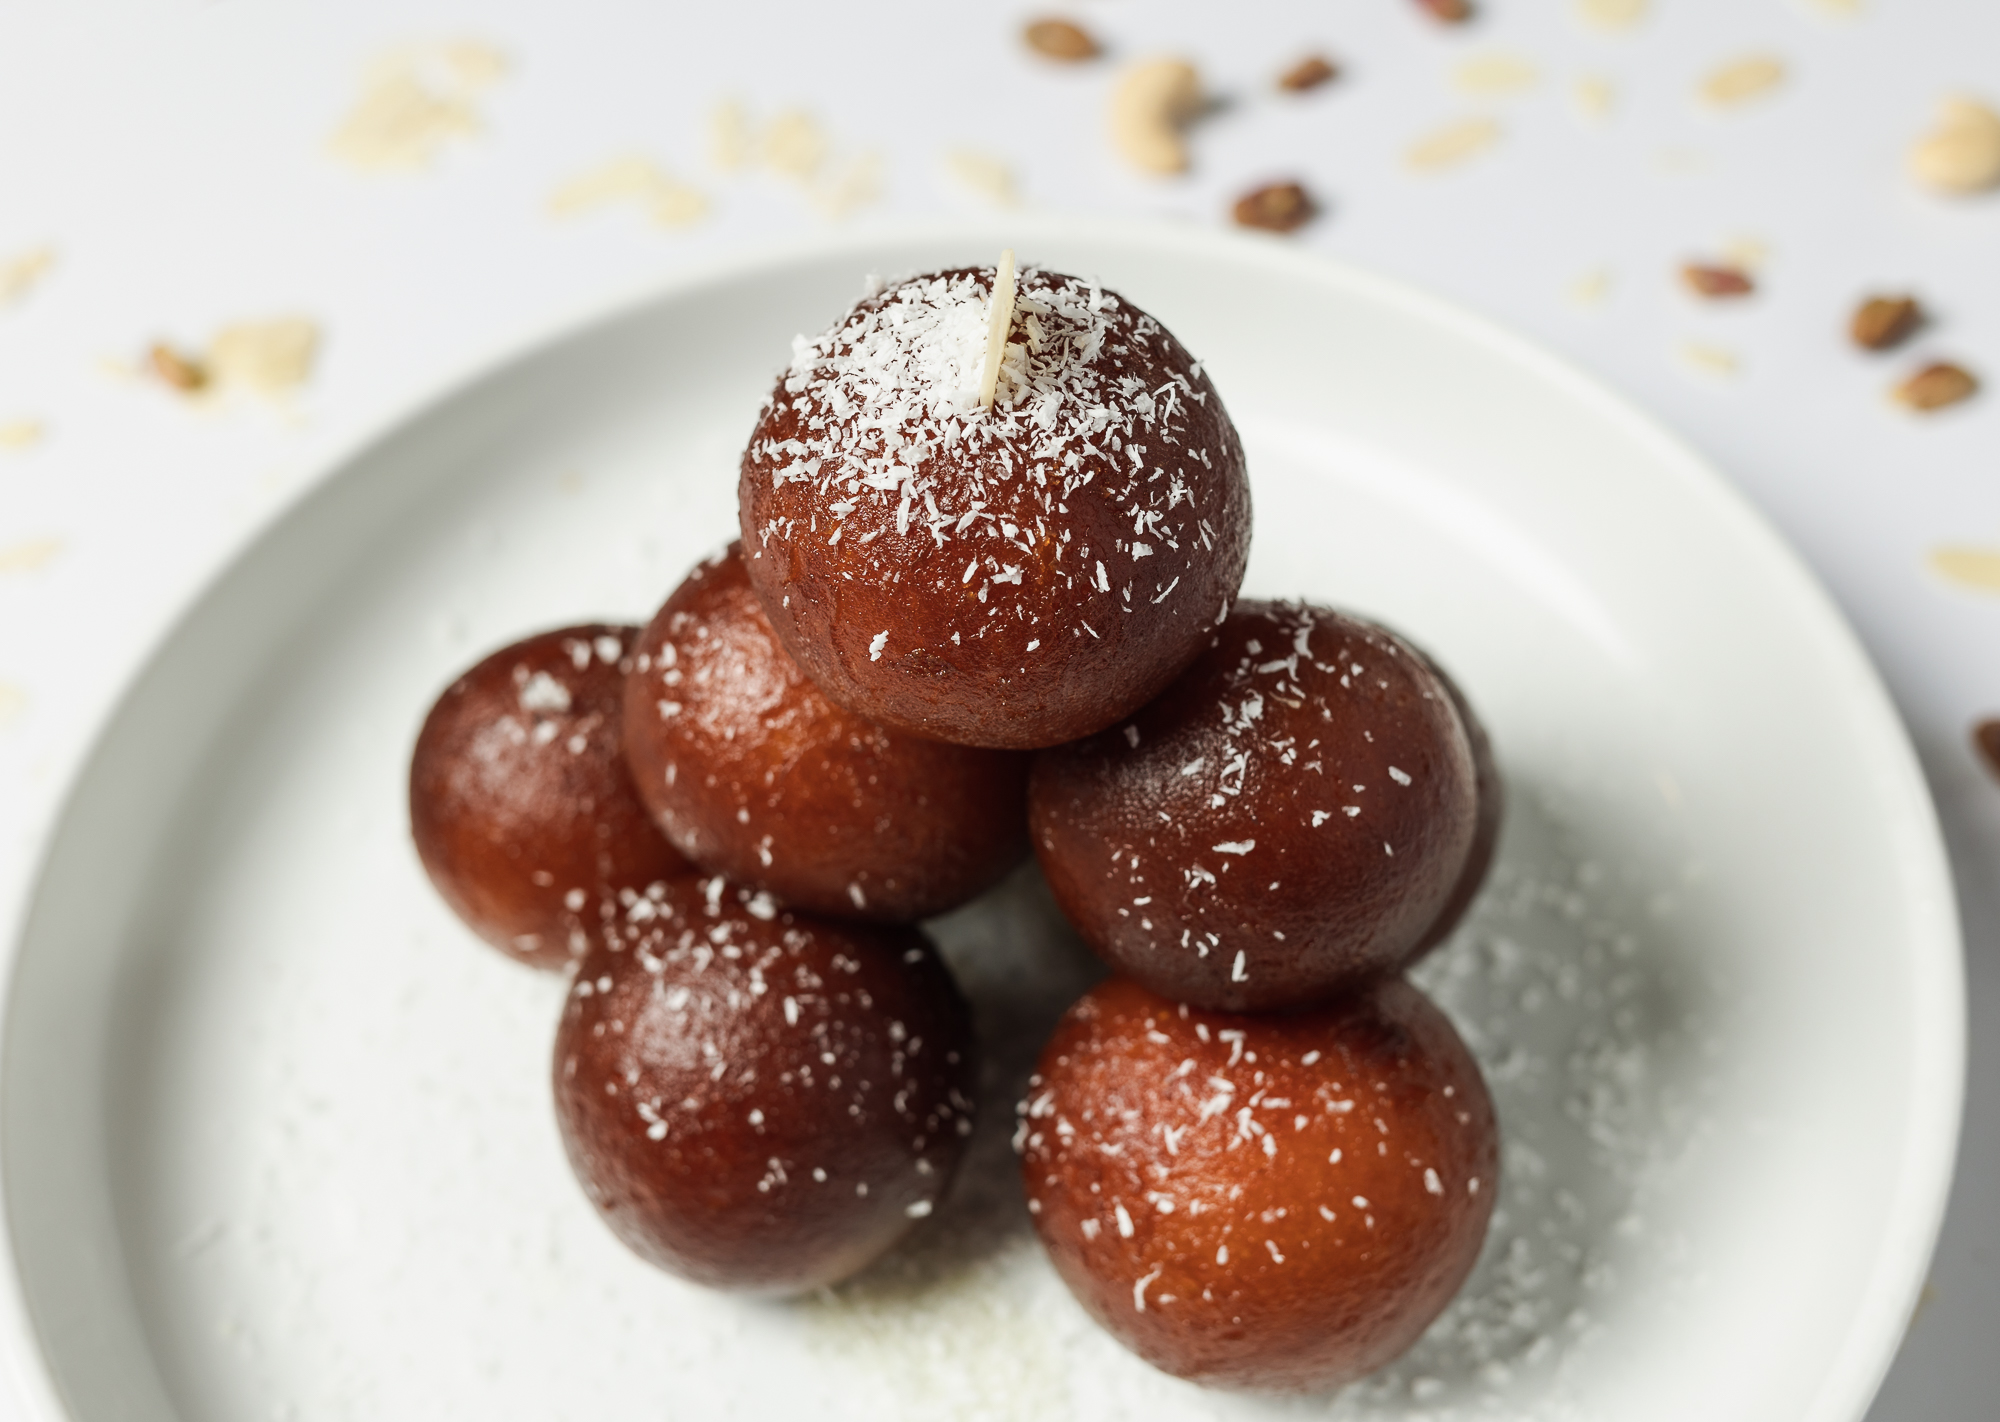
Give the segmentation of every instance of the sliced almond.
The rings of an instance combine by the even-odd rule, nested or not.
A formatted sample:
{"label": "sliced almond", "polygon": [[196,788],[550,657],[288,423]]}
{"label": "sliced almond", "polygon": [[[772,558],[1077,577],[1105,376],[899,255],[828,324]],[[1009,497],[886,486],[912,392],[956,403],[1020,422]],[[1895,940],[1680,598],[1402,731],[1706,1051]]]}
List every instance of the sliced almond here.
{"label": "sliced almond", "polygon": [[1240,226],[1282,233],[1292,232],[1308,223],[1318,212],[1317,205],[1299,183],[1279,183],[1258,188],[1240,198],[1232,208],[1233,220]]}
{"label": "sliced almond", "polygon": [[1983,547],[1946,545],[1932,549],[1927,560],[1932,571],[1947,582],[1971,590],[1990,593],[2000,593],[2000,549]]}
{"label": "sliced almond", "polygon": [[1680,273],[1683,282],[1690,291],[1704,299],[1721,300],[1741,298],[1753,294],[1756,288],[1754,278],[1740,267],[1722,264],[1690,262],[1683,264]]}
{"label": "sliced almond", "polygon": [[1096,58],[1102,51],[1101,46],[1089,32],[1068,19],[1044,18],[1029,23],[1024,29],[1023,38],[1029,49],[1045,58],[1065,63],[1077,63]]}
{"label": "sliced almond", "polygon": [[1850,334],[1856,344],[1867,350],[1886,350],[1898,345],[1916,331],[1924,322],[1925,314],[1916,300],[1909,296],[1876,296],[1865,300],[1855,311],[1850,322]]}
{"label": "sliced almond", "polygon": [[1976,393],[1979,387],[1976,377],[1960,366],[1947,362],[1935,362],[1920,369],[1894,388],[1892,394],[1898,402],[1916,412],[1931,412],[1963,402]]}
{"label": "sliced almond", "polygon": [[1433,131],[1417,140],[1406,152],[1406,163],[1415,170],[1433,172],[1457,166],[1489,148],[1499,141],[1502,130],[1496,121],[1484,118],[1473,118],[1458,121]]}
{"label": "sliced almond", "polygon": [[181,353],[165,343],[155,343],[147,353],[147,365],[153,375],[172,388],[183,393],[195,393],[209,384],[209,372],[199,358]]}
{"label": "sliced almond", "polygon": [[1585,22],[1600,29],[1618,31],[1634,27],[1644,19],[1649,7],[1648,0],[1576,0],[1576,9]]}
{"label": "sliced almond", "polygon": [[1004,358],[1016,298],[1017,282],[1014,253],[1011,248],[1003,250],[996,270],[989,306],[989,324],[979,392],[979,404],[982,409],[990,409],[994,402],[1001,365]]}
{"label": "sliced almond", "polygon": [[1277,85],[1281,90],[1295,93],[1308,91],[1319,87],[1338,77],[1338,67],[1321,55],[1312,55],[1301,60],[1278,76]]}
{"label": "sliced almond", "polygon": [[1698,91],[1701,98],[1712,105],[1725,108],[1739,106],[1765,95],[1779,86],[1787,75],[1783,61],[1768,55],[1750,55],[1727,63],[1710,72],[1701,82]]}
{"label": "sliced almond", "polygon": [[1448,24],[1461,24],[1469,22],[1474,16],[1474,10],[1470,0],[1415,0],[1419,7],[1437,21]]}

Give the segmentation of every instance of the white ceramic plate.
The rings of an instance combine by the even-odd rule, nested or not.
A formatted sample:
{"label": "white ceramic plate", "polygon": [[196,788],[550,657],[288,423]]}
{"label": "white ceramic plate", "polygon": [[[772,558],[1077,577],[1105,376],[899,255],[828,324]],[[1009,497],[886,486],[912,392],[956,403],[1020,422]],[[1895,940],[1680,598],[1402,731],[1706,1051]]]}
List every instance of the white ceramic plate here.
{"label": "white ceramic plate", "polygon": [[[1796,562],[1708,467],[1623,404],[1534,350],[1423,297],[1269,242],[1154,229],[1023,224],[851,239],[690,279],[494,369],[350,458],[208,590],[135,683],[80,778],[53,840],[12,968],[0,1093],[8,1235],[24,1311],[16,1346],[50,1416],[108,1419],[445,1418],[1425,1415],[1848,1422],[1862,1413],[1912,1307],[1950,1176],[1962,1061],[1957,925],[1932,813],[1904,736],[1850,633]],[[479,948],[427,889],[404,829],[405,757],[432,696],[474,656],[530,630],[605,615],[643,622],[695,556],[732,532],[735,456],[794,333],[827,324],[875,272],[990,259],[1009,240],[1030,260],[1097,275],[1164,319],[1209,366],[1246,438],[1257,523],[1249,591],[1320,598],[1387,619],[1442,656],[1489,720],[1512,793],[1498,870],[1471,923],[1421,974],[1473,1040],[1494,1084],[1506,1138],[1504,1193],[1484,1259],[1460,1300],[1400,1366],[1340,1397],[1277,1401],[1206,1394],[1152,1372],[1096,1333],[1052,1277],[1026,1225],[1007,1147],[1014,1091],[1052,1017],[1090,975],[1029,873],[938,929],[977,1002],[993,1060],[979,1142],[955,1196],[896,1257],[837,1293],[782,1305],[707,1295],[644,1267],[611,1241],[570,1180],[553,1131],[545,1073],[560,986]]]}

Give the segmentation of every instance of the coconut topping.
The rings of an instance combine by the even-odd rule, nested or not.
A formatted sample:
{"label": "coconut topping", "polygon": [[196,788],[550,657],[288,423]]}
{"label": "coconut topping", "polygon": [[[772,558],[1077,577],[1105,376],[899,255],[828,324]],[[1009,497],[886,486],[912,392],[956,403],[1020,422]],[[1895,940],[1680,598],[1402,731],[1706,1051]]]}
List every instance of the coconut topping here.
{"label": "coconut topping", "polygon": [[[1191,410],[1209,399],[1197,365],[1150,384],[1131,370],[1160,370],[1174,350],[1164,328],[1092,282],[1029,268],[1021,273],[992,379],[990,406],[981,399],[990,328],[998,329],[1006,283],[1003,267],[921,276],[869,297],[826,335],[795,340],[794,358],[764,428],[787,431],[752,442],[745,465],[783,486],[810,486],[812,513],[770,518],[755,532],[766,545],[773,537],[876,544],[869,557],[887,580],[899,582],[915,541],[933,550],[961,544],[966,562],[951,561],[951,584],[968,585],[979,601],[1052,563],[1051,575],[1080,605],[1108,598],[1123,608],[1166,600],[1195,559],[1206,557],[1216,538],[1188,465],[1214,470],[1223,451],[1189,447]],[[1109,546],[1081,544],[1067,526],[1068,500],[1087,487],[1120,507],[1121,533]]]}

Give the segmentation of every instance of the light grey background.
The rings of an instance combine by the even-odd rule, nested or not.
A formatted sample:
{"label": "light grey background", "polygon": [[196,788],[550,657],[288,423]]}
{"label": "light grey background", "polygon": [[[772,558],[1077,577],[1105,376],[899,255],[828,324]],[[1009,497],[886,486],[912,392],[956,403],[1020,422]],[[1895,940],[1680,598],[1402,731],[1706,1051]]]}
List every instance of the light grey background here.
{"label": "light grey background", "polygon": [[[1007,165],[1027,206],[1219,223],[1238,193],[1273,178],[1303,180],[1328,211],[1295,241],[1421,284],[1528,333],[1637,399],[1714,458],[1802,550],[1856,624],[1910,723],[1951,837],[1968,933],[1972,1076],[1960,1174],[1928,1301],[1872,1416],[1897,1422],[1985,1415],[2000,1388],[2000,1009],[2000,790],[1969,753],[1967,727],[2000,709],[2000,597],[1947,586],[1926,569],[1939,544],[2000,547],[2000,390],[1926,421],[1893,409],[1883,391],[1923,355],[1949,355],[2000,383],[2000,195],[1946,202],[1915,189],[1902,157],[1945,93],[1969,90],[2000,106],[2000,6],[1966,0],[1655,0],[1631,30],[1594,29],[1570,0],[1486,0],[1478,24],[1442,31],[1409,0],[1234,4],[1083,0],[1068,8],[1113,50],[1097,64],[1058,69],[1023,51],[1016,34],[1032,7],[943,5],[432,4],[357,0],[339,7],[249,3],[11,6],[0,12],[0,261],[46,245],[57,260],[33,291],[0,310],[0,423],[39,421],[41,442],[0,451],[0,920],[12,922],[64,785],[121,684],[192,592],[353,440],[490,356],[704,258],[831,225],[991,205],[950,173],[949,154],[970,149]],[[326,151],[373,58],[394,44],[474,38],[508,55],[510,71],[478,101],[482,127],[419,174],[356,173]],[[128,371],[156,338],[196,348],[221,324],[288,313],[319,322],[325,343],[312,381],[291,405],[194,407]],[[1195,132],[1192,173],[1167,182],[1131,175],[1112,156],[1103,115],[1117,64],[1155,52],[1187,55],[1223,103]],[[733,98],[759,123],[800,108],[830,140],[829,174],[876,154],[881,195],[837,220],[778,174],[715,168],[706,135],[715,105]],[[546,208],[559,184],[620,154],[640,154],[708,198],[706,219],[668,231],[629,206],[558,220]],[[1908,351],[1865,357],[1841,336],[1855,298],[1874,288],[1915,288],[1939,318]],[[1761,292],[1748,303],[1702,306],[1677,287],[1680,260],[1761,248]],[[1782,59],[1787,80],[1764,101],[1717,113],[1693,97],[1703,75],[1745,53]],[[1448,173],[1411,172],[1405,150],[1441,124],[1484,115],[1502,125],[1494,148]],[[1453,79],[1465,59],[1497,52],[1532,63],[1539,82],[1511,96],[1468,94]],[[1342,62],[1340,81],[1298,99],[1273,92],[1271,76],[1310,49]],[[1610,83],[1610,114],[1591,120],[1574,100],[1580,78]],[[1734,356],[1733,376],[1688,361],[1690,343]]]}

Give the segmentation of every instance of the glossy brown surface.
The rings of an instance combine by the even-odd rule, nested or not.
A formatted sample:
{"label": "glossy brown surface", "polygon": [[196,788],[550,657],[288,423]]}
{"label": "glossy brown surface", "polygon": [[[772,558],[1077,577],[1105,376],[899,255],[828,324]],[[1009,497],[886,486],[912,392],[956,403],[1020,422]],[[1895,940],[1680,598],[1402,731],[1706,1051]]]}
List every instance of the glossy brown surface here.
{"label": "glossy brown surface", "polygon": [[832,1283],[856,1271],[892,1244],[939,1199],[970,1133],[973,1049],[968,1008],[929,942],[915,930],[840,924],[771,910],[767,900],[713,879],[682,877],[627,902],[619,924],[581,961],[561,1020],[553,1060],[558,1125],[572,1166],[587,1195],[620,1239],[647,1260],[691,1281],[719,1288],[786,1294]]}
{"label": "glossy brown surface", "polygon": [[1196,656],[1240,585],[1249,544],[1250,504],[1241,446],[1212,382],[1168,331],[1120,297],[1077,279],[1028,269],[1023,276],[993,409],[976,405],[993,271],[979,268],[916,277],[861,302],[836,328],[802,350],[762,413],[741,464],[739,511],[750,576],[782,641],[829,696],[872,721],[959,744],[1028,749],[1098,731],[1153,697]]}
{"label": "glossy brown surface", "polygon": [[1431,658],[1425,657],[1425,663],[1447,692],[1467,736],[1472,753],[1477,807],[1473,839],[1461,873],[1437,918],[1402,964],[1407,968],[1451,934],[1464,917],[1487,878],[1496,852],[1505,811],[1505,790],[1488,732],[1458,684]]}
{"label": "glossy brown surface", "polygon": [[1214,1015],[1175,1005],[1126,979],[1112,978],[1076,1003],[1051,1039],[1025,1102],[1023,1175],[1035,1224],[1057,1270],[1082,1304],[1117,1340],[1164,1371],[1210,1385],[1293,1392],[1333,1388],[1383,1366],[1406,1349],[1456,1293],[1476,1261],[1498,1185],[1497,1134],[1490,1100],[1475,1063],[1447,1019],[1407,982],[1391,978],[1333,1008],[1275,1016]]}
{"label": "glossy brown surface", "polygon": [[437,700],[423,725],[411,760],[409,795],[412,836],[431,881],[458,915],[482,937],[513,956],[546,968],[560,967],[578,953],[618,889],[635,888],[688,867],[654,827],[632,786],[621,752],[624,663],[635,628],[594,624],[542,633],[494,653],[462,676]]}
{"label": "glossy brown surface", "polygon": [[1307,1006],[1405,962],[1439,920],[1460,881],[1476,836],[1478,808],[1473,749],[1448,693],[1419,653],[1385,630],[1319,607],[1248,601],[1232,614],[1199,661],[1161,697],[1110,731],[1038,755],[1030,780],[1030,829],[1034,847],[1059,903],[1085,940],[1114,968],[1179,1001],[1238,1012]]}
{"label": "glossy brown surface", "polygon": [[694,569],[639,638],[625,700],[625,751],[642,798],[674,846],[701,867],[769,890],[791,906],[837,916],[905,923],[954,908],[992,885],[1026,854],[1026,754],[955,746],[888,731],[835,705],[811,682],[777,640],[734,547]]}

